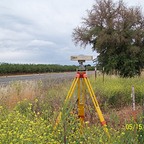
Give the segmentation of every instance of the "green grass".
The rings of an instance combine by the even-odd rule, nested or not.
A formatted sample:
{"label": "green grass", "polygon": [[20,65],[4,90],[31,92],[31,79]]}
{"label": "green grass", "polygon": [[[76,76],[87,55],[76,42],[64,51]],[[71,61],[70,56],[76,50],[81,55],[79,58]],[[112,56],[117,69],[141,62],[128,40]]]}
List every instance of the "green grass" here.
{"label": "green grass", "polygon": [[125,106],[132,104],[132,100],[131,96],[132,90],[132,86],[134,86],[135,90],[136,103],[141,105],[144,97],[144,77],[126,78],[122,78],[114,76],[105,76],[104,79],[104,83],[102,76],[98,76],[95,81],[92,77],[91,82],[93,87],[95,91],[96,95],[101,102],[102,105],[104,105],[104,104],[114,108],[117,108]]}
{"label": "green grass", "polygon": [[[137,123],[132,120],[125,120],[121,123],[119,118],[114,110],[123,107],[131,105],[132,102],[131,97],[131,87],[134,86],[135,88],[136,100],[137,105],[141,105],[143,98],[144,91],[143,87],[144,87],[143,77],[138,78],[122,79],[124,78],[105,76],[104,84],[101,76],[97,76],[96,82],[92,76],[90,79],[93,88],[95,92],[100,105],[105,117],[105,116],[109,118],[108,124],[109,132],[112,138],[108,138],[103,129],[100,125],[99,120],[96,114],[92,103],[87,92],[87,96],[86,101],[87,104],[86,109],[87,115],[83,130],[80,125],[79,119],[77,119],[77,115],[73,110],[77,110],[76,99],[76,92],[68,106],[63,106],[64,101],[72,81],[63,80],[63,83],[56,81],[48,81],[43,83],[42,81],[37,82],[33,82],[29,81],[23,82],[20,81],[12,83],[7,86],[0,88],[0,144],[64,144],[88,144],[120,144],[124,143],[131,144],[143,144],[144,140],[144,129],[142,113],[138,115]],[[62,118],[56,130],[53,129],[56,119],[58,115],[62,109],[63,113]]]}

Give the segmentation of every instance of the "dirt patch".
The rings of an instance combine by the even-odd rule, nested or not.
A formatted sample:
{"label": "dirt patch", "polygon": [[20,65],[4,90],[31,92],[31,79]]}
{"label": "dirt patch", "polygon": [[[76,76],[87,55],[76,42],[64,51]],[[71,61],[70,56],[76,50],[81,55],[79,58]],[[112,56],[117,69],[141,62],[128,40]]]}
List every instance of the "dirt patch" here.
{"label": "dirt patch", "polygon": [[133,112],[132,107],[128,106],[123,108],[122,108],[118,110],[112,109],[114,110],[110,110],[111,112],[107,114],[104,115],[104,117],[107,122],[107,124],[111,126],[112,127],[116,127],[114,128],[118,127],[116,128],[122,127],[127,123],[131,123],[132,119],[133,120],[137,122],[140,116],[142,116],[142,111],[143,113],[142,106],[136,106],[136,110],[134,111]]}
{"label": "dirt patch", "polygon": [[[125,124],[131,123],[133,119],[134,120],[137,122],[137,121],[142,114],[143,113],[142,106],[136,106],[136,109],[134,113],[131,106],[126,106],[126,107],[118,109],[109,109],[107,113],[103,113],[104,119],[105,119],[108,126],[117,129],[124,127],[125,127]],[[86,113],[85,116],[85,121],[88,121],[90,125],[93,124],[100,125],[100,121],[98,116],[96,112],[96,115],[95,112],[93,113]]]}

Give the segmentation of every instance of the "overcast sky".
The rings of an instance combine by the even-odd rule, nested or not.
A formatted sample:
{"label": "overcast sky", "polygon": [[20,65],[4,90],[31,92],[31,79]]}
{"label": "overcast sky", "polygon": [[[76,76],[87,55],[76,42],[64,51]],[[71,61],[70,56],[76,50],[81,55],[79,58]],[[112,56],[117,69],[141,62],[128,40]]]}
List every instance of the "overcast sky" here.
{"label": "overcast sky", "polygon": [[[96,58],[96,52],[92,52],[90,46],[85,49],[81,48],[78,46],[76,47],[72,41],[72,32],[74,28],[81,24],[81,18],[86,16],[86,10],[91,8],[95,1],[93,0],[0,0],[0,62],[17,63],[34,63],[39,64],[37,63],[50,64],[74,64],[77,62],[70,62],[70,55],[78,55],[82,54],[87,55],[92,55]],[[144,7],[144,3],[143,0],[123,0],[129,5],[138,5]]]}

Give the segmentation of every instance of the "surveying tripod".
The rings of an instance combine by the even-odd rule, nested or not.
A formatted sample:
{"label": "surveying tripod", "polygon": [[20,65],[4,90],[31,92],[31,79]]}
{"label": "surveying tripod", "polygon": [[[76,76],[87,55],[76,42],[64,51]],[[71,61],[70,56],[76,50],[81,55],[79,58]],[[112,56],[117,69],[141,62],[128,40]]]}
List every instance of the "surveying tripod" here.
{"label": "surveying tripod", "polygon": [[[84,124],[85,112],[84,112],[85,100],[86,86],[88,90],[93,103],[95,108],[96,113],[97,112],[100,122],[103,127],[104,130],[107,134],[109,138],[109,134],[105,119],[104,118],[100,108],[94,92],[89,80],[87,76],[85,67],[84,67],[82,62],[78,62],[80,63],[80,66],[72,83],[65,100],[64,103],[64,105],[70,100],[73,94],[76,87],[77,85],[77,102],[78,112],[78,116],[80,120],[82,126]],[[60,121],[61,120],[62,112],[60,112],[57,118],[54,129],[56,129],[56,128]]]}

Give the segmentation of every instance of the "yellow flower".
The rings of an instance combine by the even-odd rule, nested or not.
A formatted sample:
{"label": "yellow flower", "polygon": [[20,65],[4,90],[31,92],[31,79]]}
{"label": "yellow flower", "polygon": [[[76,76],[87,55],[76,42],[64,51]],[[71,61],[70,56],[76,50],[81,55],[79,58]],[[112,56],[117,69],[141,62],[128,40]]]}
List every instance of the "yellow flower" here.
{"label": "yellow flower", "polygon": [[39,102],[38,101],[38,99],[35,99],[35,103]]}
{"label": "yellow flower", "polygon": [[41,113],[37,112],[37,116],[38,115]]}
{"label": "yellow flower", "polygon": [[1,107],[0,105],[0,109],[3,109],[2,105]]}
{"label": "yellow flower", "polygon": [[125,133],[123,132],[120,134],[125,135]]}

